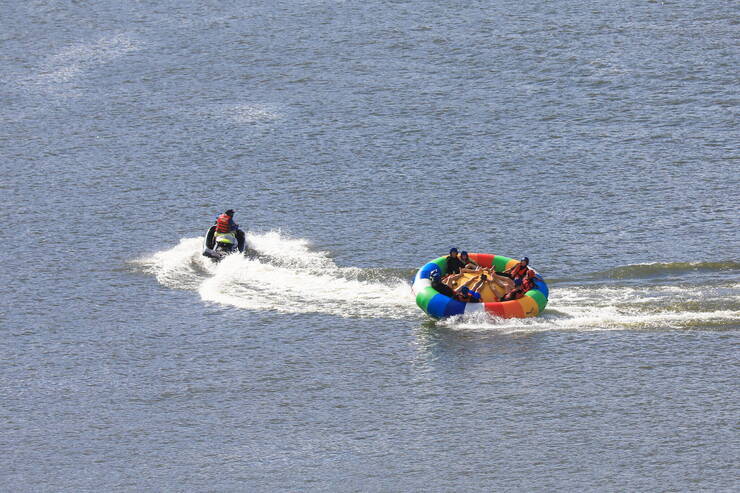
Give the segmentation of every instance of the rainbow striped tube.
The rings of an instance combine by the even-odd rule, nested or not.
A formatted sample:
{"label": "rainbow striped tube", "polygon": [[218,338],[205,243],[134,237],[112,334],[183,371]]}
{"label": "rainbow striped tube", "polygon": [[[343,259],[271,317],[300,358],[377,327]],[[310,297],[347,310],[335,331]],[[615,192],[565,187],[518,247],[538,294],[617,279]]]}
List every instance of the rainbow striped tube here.
{"label": "rainbow striped tube", "polygon": [[[501,302],[469,303],[458,301],[440,293],[431,287],[430,273],[435,269],[439,269],[443,277],[447,272],[446,257],[441,257],[427,263],[417,272],[412,287],[416,300],[417,305],[430,316],[439,319],[452,316],[480,312],[486,312],[504,318],[523,318],[536,316],[542,312],[547,304],[549,291],[546,283],[538,273],[534,279],[535,288],[530,290],[520,299]],[[482,267],[493,267],[496,272],[502,272],[516,264],[517,260],[497,255],[477,253],[469,253],[469,257]]]}

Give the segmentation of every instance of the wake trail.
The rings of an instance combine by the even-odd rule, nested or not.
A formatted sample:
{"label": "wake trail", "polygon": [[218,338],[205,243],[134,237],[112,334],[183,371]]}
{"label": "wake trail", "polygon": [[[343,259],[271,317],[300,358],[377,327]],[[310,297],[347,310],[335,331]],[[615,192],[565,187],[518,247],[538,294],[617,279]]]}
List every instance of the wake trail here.
{"label": "wake trail", "polygon": [[543,314],[536,318],[501,320],[482,315],[439,322],[451,328],[473,330],[489,330],[493,328],[506,332],[534,332],[556,330],[594,331],[617,330],[650,330],[695,329],[730,330],[740,329],[740,265],[734,262],[696,263],[661,263],[628,265],[597,273],[587,274],[579,278],[549,281],[550,293],[548,305]]}
{"label": "wake trail", "polygon": [[247,233],[247,242],[259,256],[253,259],[237,255],[230,255],[217,264],[201,255],[202,238],[187,238],[171,249],[160,252],[137,262],[167,287],[197,291],[202,300],[256,311],[275,311],[285,313],[324,313],[343,317],[394,318],[420,317],[408,282],[396,276],[388,276],[381,281],[368,269],[337,266],[326,252],[312,250],[308,240],[288,238],[274,231],[266,233]]}

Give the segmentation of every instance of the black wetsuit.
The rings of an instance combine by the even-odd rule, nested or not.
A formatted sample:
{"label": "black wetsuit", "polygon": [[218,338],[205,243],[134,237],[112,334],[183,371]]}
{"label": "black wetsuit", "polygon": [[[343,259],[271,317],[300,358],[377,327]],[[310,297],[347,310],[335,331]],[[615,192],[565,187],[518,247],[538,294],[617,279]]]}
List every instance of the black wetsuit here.
{"label": "black wetsuit", "polygon": [[432,281],[431,287],[441,294],[453,298],[455,297],[455,293],[453,289],[440,281]]}
{"label": "black wetsuit", "polygon": [[461,271],[459,270],[465,266],[465,265],[458,257],[446,256],[447,270],[447,274],[457,274]]}

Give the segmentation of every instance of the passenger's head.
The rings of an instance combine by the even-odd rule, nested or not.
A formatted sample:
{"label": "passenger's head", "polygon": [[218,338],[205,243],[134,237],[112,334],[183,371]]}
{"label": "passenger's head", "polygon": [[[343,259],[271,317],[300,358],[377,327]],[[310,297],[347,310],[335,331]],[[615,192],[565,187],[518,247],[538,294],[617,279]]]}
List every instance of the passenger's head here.
{"label": "passenger's head", "polygon": [[458,253],[458,249],[454,247],[450,249],[449,254],[454,257],[456,257]]}
{"label": "passenger's head", "polygon": [[463,295],[467,295],[470,294],[470,289],[466,286],[465,286],[461,288],[461,292]]}
{"label": "passenger's head", "polygon": [[528,257],[524,257],[522,258],[521,259],[521,263],[524,265],[528,265],[529,261]]}
{"label": "passenger's head", "polygon": [[225,211],[225,214],[231,217],[233,217],[233,216],[235,212],[233,209],[230,209]]}
{"label": "passenger's head", "polygon": [[430,272],[429,277],[432,281],[436,281],[440,279],[441,275],[440,270],[438,269],[434,269]]}
{"label": "passenger's head", "polygon": [[514,282],[516,287],[520,287],[522,283],[522,280],[520,279],[516,279]]}
{"label": "passenger's head", "polygon": [[460,257],[463,259],[467,260],[469,257],[468,253],[467,251],[464,251],[460,252]]}

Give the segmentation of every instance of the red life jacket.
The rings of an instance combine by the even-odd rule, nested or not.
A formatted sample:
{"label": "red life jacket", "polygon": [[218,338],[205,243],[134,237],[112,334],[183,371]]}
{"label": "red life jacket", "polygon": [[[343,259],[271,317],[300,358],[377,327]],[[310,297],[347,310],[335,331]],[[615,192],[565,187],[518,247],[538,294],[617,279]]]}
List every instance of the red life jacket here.
{"label": "red life jacket", "polygon": [[521,287],[523,292],[526,292],[535,287],[535,285],[532,279],[528,278],[524,278],[522,281]]}
{"label": "red life jacket", "polygon": [[224,213],[220,215],[217,219],[216,224],[216,233],[228,233],[231,231],[230,222],[231,217]]}
{"label": "red life jacket", "polygon": [[524,277],[529,269],[520,262],[510,271],[511,278],[514,279],[520,278]]}
{"label": "red life jacket", "polygon": [[521,287],[517,288],[516,288],[505,295],[501,298],[501,301],[509,301],[518,299],[523,297],[524,296],[524,292],[522,291]]}

